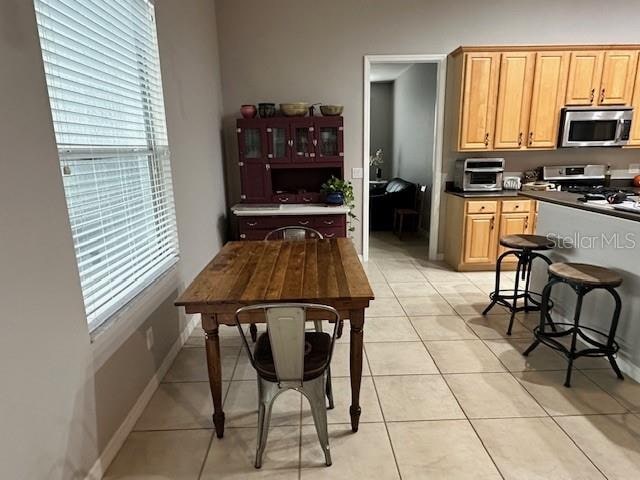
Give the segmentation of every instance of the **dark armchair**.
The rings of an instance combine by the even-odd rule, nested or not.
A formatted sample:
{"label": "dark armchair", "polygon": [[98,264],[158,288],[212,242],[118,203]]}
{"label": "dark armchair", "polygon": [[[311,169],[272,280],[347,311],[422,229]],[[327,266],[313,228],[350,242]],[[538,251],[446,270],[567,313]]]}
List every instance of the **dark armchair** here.
{"label": "dark armchair", "polygon": [[371,230],[392,230],[393,222],[394,209],[399,208],[415,208],[416,190],[416,184],[407,181],[400,178],[393,178],[388,183],[383,192],[370,192],[369,212],[370,218]]}

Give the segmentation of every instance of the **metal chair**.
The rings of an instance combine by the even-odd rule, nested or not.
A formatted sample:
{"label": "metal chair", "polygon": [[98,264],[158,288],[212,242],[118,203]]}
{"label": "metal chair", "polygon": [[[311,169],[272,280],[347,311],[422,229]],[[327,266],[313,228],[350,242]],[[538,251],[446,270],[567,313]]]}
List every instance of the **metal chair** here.
{"label": "metal chair", "polygon": [[264,240],[272,240],[276,239],[283,240],[301,240],[318,238],[316,239],[324,239],[323,235],[318,231],[312,228],[303,226],[284,226],[271,231],[265,236]]}
{"label": "metal chair", "polygon": [[[291,388],[301,393],[308,399],[319,440],[325,456],[325,465],[330,466],[332,462],[329,448],[325,392],[331,405],[333,404],[330,374],[330,364],[335,341],[339,315],[335,309],[329,306],[304,303],[282,303],[280,304],[266,304],[243,307],[236,311],[235,321],[251,363],[257,372],[259,404],[257,449],[255,463],[255,468],[261,468],[263,455],[266,445],[273,403],[279,394]],[[263,310],[267,324],[267,332],[260,335],[252,353],[243,331],[239,316],[259,310]],[[305,331],[308,310],[322,311],[333,315],[335,321],[333,334]]]}

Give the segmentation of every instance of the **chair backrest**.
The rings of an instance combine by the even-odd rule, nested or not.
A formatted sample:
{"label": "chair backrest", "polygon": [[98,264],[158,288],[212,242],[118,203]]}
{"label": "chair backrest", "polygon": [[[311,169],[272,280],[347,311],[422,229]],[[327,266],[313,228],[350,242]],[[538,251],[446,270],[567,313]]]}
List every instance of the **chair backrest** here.
{"label": "chair backrest", "polygon": [[265,240],[294,240],[317,239],[323,239],[323,235],[318,231],[312,228],[301,226],[284,226],[276,229],[270,232],[265,236]]}
{"label": "chair backrest", "polygon": [[304,378],[304,362],[306,346],[305,327],[309,311],[323,312],[323,316],[327,319],[324,313],[328,314],[330,320],[335,320],[329,353],[326,362],[322,367],[323,371],[329,366],[335,341],[337,329],[340,318],[338,312],[332,307],[318,304],[302,303],[283,303],[281,304],[265,304],[242,307],[236,311],[235,320],[251,363],[255,367],[254,357],[243,330],[240,321],[240,315],[262,310],[265,315],[269,340],[277,379],[281,387],[294,387],[301,386]]}

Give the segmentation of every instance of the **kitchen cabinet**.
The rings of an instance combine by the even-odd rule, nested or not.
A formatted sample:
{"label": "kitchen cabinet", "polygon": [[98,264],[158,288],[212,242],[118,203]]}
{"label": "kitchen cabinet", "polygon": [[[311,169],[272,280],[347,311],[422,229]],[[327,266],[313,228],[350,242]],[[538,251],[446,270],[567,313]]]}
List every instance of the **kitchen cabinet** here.
{"label": "kitchen cabinet", "polygon": [[560,112],[564,102],[569,61],[569,52],[544,51],[536,53],[535,68],[532,90],[528,133],[526,141],[527,149],[552,149],[556,148],[559,131]]}
{"label": "kitchen cabinet", "polygon": [[526,148],[527,144],[526,135],[528,130],[531,101],[531,91],[533,83],[535,52],[509,52],[501,55],[495,128],[495,133],[493,141],[494,150],[505,149],[515,149]]}
{"label": "kitchen cabinet", "polygon": [[493,146],[493,129],[495,121],[496,101],[500,57],[500,53],[470,53],[464,55],[462,95],[459,130],[460,132],[458,150],[491,150]]}
{"label": "kitchen cabinet", "polygon": [[587,106],[594,105],[597,100],[597,93],[599,89],[602,71],[602,65],[604,52],[599,50],[593,51],[576,51],[571,53],[566,96],[565,105],[572,106]]}
{"label": "kitchen cabinet", "polygon": [[468,264],[481,263],[483,264],[495,262],[496,256],[495,241],[496,243],[496,214],[467,214],[465,220],[464,263]]}
{"label": "kitchen cabinet", "polygon": [[239,162],[241,183],[241,200],[245,202],[254,203],[266,203],[271,201],[272,194],[271,189],[271,183],[270,168],[269,164],[259,160],[251,159]]}
{"label": "kitchen cabinet", "polygon": [[238,217],[238,222],[239,238],[242,240],[263,240],[268,233],[273,230],[285,226],[302,226],[312,228],[320,232],[325,238],[346,237],[346,214],[329,214],[327,215],[302,215],[244,216]]}
{"label": "kitchen cabinet", "polygon": [[634,109],[633,120],[632,118],[630,137],[627,146],[632,147],[640,147],[640,69],[638,69],[636,75],[634,90],[632,98],[632,106]]}
{"label": "kitchen cabinet", "polygon": [[638,51],[623,51],[609,51],[605,52],[604,57],[600,90],[598,101],[598,105],[630,105],[632,100],[633,92],[638,60]]}
{"label": "kitchen cabinet", "polygon": [[600,51],[592,51],[572,52],[571,57],[566,98],[566,105],[580,105],[584,106],[599,105],[630,105],[632,97],[638,58],[638,50],[602,50]]}
{"label": "kitchen cabinet", "polygon": [[[515,197],[498,197],[486,199],[466,198],[451,194],[447,197],[447,221],[445,231],[445,261],[455,269],[460,271],[479,270],[494,270],[497,258],[506,250],[499,245],[499,239],[504,235],[526,234],[534,232],[535,202]],[[505,257],[503,267],[514,269],[517,262],[516,256]]]}
{"label": "kitchen cabinet", "polygon": [[[552,150],[557,147],[561,109],[565,106],[609,106],[634,104],[638,108],[634,94],[640,53],[640,45],[610,45],[558,46],[530,46],[460,47],[450,55],[448,62],[445,131],[450,132],[454,151]],[[635,135],[640,136],[640,130]]]}
{"label": "kitchen cabinet", "polygon": [[314,117],[313,134],[313,143],[315,151],[315,158],[317,162],[343,162],[344,150],[343,117]]}

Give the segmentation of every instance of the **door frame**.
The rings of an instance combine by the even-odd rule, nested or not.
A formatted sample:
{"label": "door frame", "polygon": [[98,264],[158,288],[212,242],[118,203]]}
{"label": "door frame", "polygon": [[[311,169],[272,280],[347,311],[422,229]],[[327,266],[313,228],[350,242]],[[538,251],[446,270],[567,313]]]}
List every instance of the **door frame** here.
{"label": "door frame", "polygon": [[371,99],[370,82],[370,73],[371,65],[377,63],[433,63],[437,65],[436,93],[433,155],[432,182],[429,235],[429,260],[438,260],[438,246],[442,177],[444,122],[444,112],[446,77],[446,54],[417,54],[399,55],[364,55],[364,62],[363,156],[363,209],[362,213],[363,245],[362,253],[364,262],[369,260],[369,191],[370,169],[369,165],[370,147],[370,103]]}

